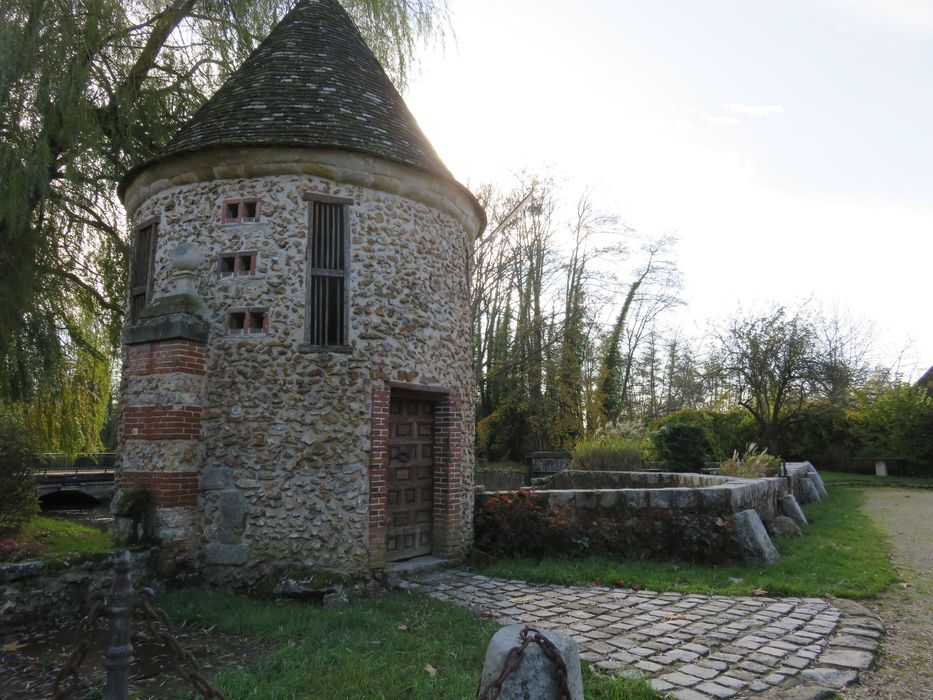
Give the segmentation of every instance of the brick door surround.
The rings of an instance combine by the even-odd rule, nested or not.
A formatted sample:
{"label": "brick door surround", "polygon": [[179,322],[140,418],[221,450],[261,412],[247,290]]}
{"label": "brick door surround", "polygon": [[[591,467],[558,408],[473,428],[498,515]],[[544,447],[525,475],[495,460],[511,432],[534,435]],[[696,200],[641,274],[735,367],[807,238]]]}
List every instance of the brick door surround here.
{"label": "brick door surround", "polygon": [[392,397],[419,398],[435,402],[432,556],[453,557],[461,551],[463,535],[462,484],[462,421],[461,400],[458,393],[447,387],[390,382],[376,382],[372,390],[371,445],[369,478],[370,496],[369,527],[370,568],[374,570],[384,569],[386,562],[386,548],[390,407]]}

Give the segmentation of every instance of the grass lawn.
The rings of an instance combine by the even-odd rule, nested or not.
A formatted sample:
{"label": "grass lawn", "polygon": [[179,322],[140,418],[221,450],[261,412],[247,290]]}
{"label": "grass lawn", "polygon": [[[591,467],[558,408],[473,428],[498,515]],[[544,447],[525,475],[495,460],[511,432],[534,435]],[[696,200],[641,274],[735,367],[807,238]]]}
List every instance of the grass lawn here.
{"label": "grass lawn", "polygon": [[[497,626],[456,605],[436,601],[415,593],[400,592],[361,601],[344,608],[319,608],[295,602],[259,601],[235,595],[190,591],[164,593],[159,600],[175,623],[184,621],[242,635],[269,648],[243,667],[225,670],[213,680],[229,699],[267,699],[282,700],[312,698],[359,699],[475,698],[487,645]],[[653,700],[660,698],[645,682],[607,677],[584,667],[586,698],[606,700]]]}
{"label": "grass lawn", "polygon": [[862,474],[839,472],[821,471],[820,475],[827,485],[841,485],[875,487],[922,488],[933,488],[933,477],[879,476],[872,474]]}
{"label": "grass lawn", "polygon": [[30,553],[27,558],[37,558],[90,552],[103,552],[109,550],[112,546],[109,533],[81,524],[64,520],[37,516],[18,534],[10,538],[17,546]]}
{"label": "grass lawn", "polygon": [[503,560],[481,568],[484,574],[536,582],[584,585],[598,584],[651,590],[734,595],[751,595],[762,588],[771,596],[791,595],[816,597],[830,595],[852,598],[874,597],[896,579],[889,558],[889,548],[884,532],[860,509],[865,497],[861,490],[835,486],[824,501],[804,507],[809,523],[804,537],[793,539],[774,539],[782,558],[780,562],[769,566],[742,563],[719,566],[708,566],[677,562],[663,562],[643,560],[625,561],[599,557],[577,559]]}

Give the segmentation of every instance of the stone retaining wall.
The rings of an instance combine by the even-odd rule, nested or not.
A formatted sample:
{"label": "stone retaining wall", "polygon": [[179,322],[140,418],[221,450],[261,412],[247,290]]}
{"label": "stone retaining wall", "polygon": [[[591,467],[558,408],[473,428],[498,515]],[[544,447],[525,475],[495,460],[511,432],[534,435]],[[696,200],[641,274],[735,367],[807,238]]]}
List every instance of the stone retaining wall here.
{"label": "stone retaining wall", "polygon": [[[74,618],[86,614],[92,593],[109,590],[113,574],[111,554],[102,553],[52,561],[31,561],[0,564],[0,629],[44,617]],[[152,551],[132,553],[134,587],[138,588],[148,581]]]}

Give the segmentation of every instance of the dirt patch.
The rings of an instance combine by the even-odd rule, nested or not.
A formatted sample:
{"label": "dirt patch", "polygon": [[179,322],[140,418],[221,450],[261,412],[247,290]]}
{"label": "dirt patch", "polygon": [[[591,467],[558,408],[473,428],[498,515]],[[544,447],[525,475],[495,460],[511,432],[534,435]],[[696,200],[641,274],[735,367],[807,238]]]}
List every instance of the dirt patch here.
{"label": "dirt patch", "polygon": [[927,700],[933,687],[933,567],[933,490],[873,489],[868,491],[866,510],[889,534],[894,550],[894,561],[902,582],[868,605],[879,613],[887,628],[887,635],[883,641],[881,661],[876,671],[863,677],[860,684],[846,691],[842,696],[847,700]]}
{"label": "dirt patch", "polygon": [[[12,629],[0,634],[0,697],[10,700],[23,700],[51,696],[51,689],[58,672],[73,649],[76,620],[56,621],[46,620]],[[135,661],[130,668],[130,691],[133,698],[169,698],[186,697],[191,688],[174,671],[169,653],[151,637],[142,620],[139,616],[134,626],[133,644]],[[190,650],[196,658],[204,676],[210,679],[223,670],[245,666],[258,655],[268,650],[265,646],[236,635],[194,625],[180,625],[175,627],[176,638],[182,646]],[[106,675],[103,659],[108,640],[105,622],[99,621],[92,636],[92,643],[81,669],[88,681],[87,690],[72,697],[101,697]]]}

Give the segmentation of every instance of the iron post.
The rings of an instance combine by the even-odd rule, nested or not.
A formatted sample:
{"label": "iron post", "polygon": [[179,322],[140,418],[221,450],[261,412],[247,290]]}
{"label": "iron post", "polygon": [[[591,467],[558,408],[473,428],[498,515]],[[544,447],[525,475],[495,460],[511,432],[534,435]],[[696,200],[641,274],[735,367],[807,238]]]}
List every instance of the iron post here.
{"label": "iron post", "polygon": [[106,601],[106,609],[110,624],[110,642],[105,654],[104,664],[107,669],[107,675],[104,696],[106,700],[127,700],[129,692],[129,667],[134,660],[131,639],[131,626],[135,596],[131,579],[131,563],[129,551],[125,551],[116,557],[114,565],[114,579]]}

